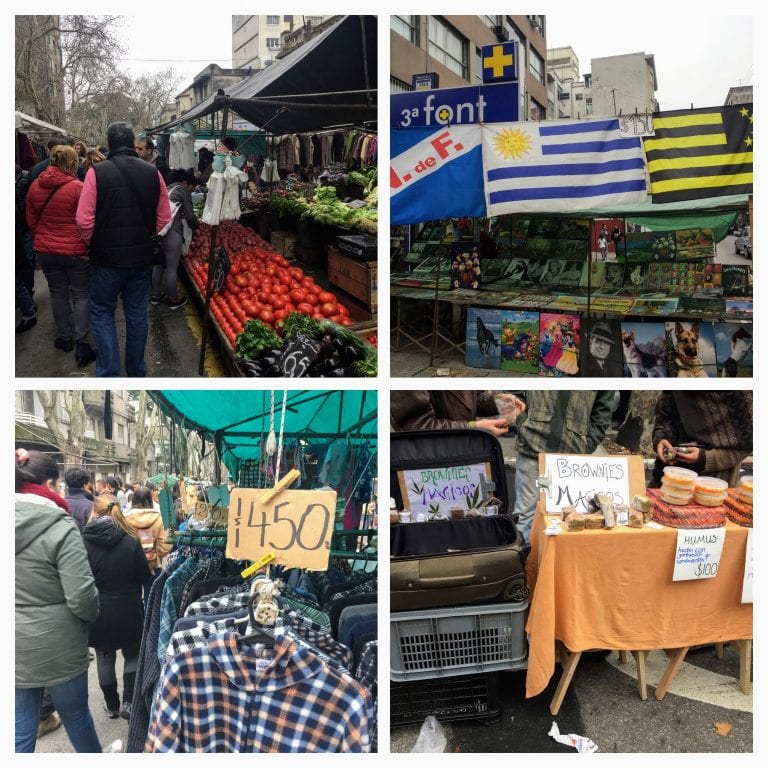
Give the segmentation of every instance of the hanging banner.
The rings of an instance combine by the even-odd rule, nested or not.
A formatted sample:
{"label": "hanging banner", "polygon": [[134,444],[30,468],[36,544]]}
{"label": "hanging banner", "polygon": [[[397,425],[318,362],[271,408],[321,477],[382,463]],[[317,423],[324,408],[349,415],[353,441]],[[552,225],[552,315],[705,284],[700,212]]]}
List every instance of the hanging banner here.
{"label": "hanging banner", "polygon": [[252,489],[238,488],[231,491],[228,517],[226,557],[236,559],[257,560],[270,552],[275,554],[275,564],[311,570],[327,570],[334,523],[337,495],[335,491],[303,490],[284,490],[263,504],[261,500],[269,489]]}
{"label": "hanging banner", "polygon": [[475,124],[437,128],[415,128],[391,131],[390,198],[390,219],[392,224],[403,224],[463,216],[480,217],[485,215],[480,127]]}
{"label": "hanging banner", "polygon": [[645,161],[640,138],[622,138],[617,117],[608,119],[528,122],[482,126],[483,161],[487,210],[489,216],[520,212],[561,212],[627,203],[637,203],[646,201]]}

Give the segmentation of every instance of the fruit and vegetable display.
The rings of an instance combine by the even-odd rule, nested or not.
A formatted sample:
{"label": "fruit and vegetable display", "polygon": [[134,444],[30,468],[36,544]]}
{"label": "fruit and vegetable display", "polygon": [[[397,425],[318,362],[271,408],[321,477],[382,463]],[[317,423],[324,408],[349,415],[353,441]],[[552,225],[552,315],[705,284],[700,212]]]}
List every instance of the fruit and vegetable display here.
{"label": "fruit and vegetable display", "polygon": [[[222,288],[211,296],[210,312],[239,359],[257,362],[265,350],[283,350],[293,331],[300,331],[314,342],[321,342],[324,335],[332,335],[317,349],[324,357],[336,357],[334,366],[349,371],[342,375],[375,375],[375,348],[344,328],[352,324],[349,311],[333,292],[326,290],[301,268],[293,265],[255,232],[236,221],[226,221],[217,226],[215,252],[223,246],[231,264]],[[211,245],[211,228],[202,222],[195,233],[185,259],[187,270],[201,293],[205,295],[208,279],[208,261]],[[252,366],[245,366],[242,371],[248,375],[286,375],[272,368],[270,373],[255,373]],[[335,344],[335,338],[347,342],[347,348],[338,348],[329,356],[328,344]],[[317,365],[309,375],[325,375],[331,371],[331,363],[326,363],[327,371],[320,373]],[[350,348],[353,344],[363,353],[355,357]]]}

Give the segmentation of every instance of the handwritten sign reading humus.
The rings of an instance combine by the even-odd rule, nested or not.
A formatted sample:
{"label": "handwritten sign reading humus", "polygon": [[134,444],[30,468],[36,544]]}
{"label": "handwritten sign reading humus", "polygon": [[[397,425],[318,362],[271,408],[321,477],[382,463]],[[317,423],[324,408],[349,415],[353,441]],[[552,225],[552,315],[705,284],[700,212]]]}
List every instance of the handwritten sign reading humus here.
{"label": "handwritten sign reading humus", "polygon": [[226,556],[235,559],[256,560],[270,552],[275,554],[275,563],[310,570],[327,570],[333,530],[337,495],[335,491],[291,490],[282,491],[265,504],[260,501],[267,489],[234,489],[230,495]]}

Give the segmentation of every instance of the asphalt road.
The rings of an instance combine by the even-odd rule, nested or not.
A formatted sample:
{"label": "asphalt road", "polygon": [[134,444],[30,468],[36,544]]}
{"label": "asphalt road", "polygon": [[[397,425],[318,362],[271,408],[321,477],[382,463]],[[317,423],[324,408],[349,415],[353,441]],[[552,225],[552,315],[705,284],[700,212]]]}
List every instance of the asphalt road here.
{"label": "asphalt road", "polygon": [[[751,753],[753,736],[752,695],[743,695],[738,686],[739,655],[735,647],[726,646],[724,659],[716,659],[712,645],[689,651],[683,667],[662,702],[653,697],[654,688],[661,675],[665,658],[662,652],[651,653],[648,664],[648,698],[643,702],[637,691],[634,662],[630,659],[624,666],[619,663],[618,655],[583,657],[557,716],[550,715],[549,708],[557,680],[553,680],[545,692],[532,699],[525,700],[525,672],[499,673],[502,694],[491,702],[489,721],[465,720],[441,723],[447,742],[445,753],[575,753],[575,749],[555,741],[548,733],[555,721],[561,734],[574,734],[592,739],[601,753]],[[410,725],[391,727],[390,752],[410,752],[414,747],[423,721]],[[718,735],[715,723],[724,723],[728,735]],[[402,711],[394,709],[393,721],[402,716]],[[423,690],[429,683],[423,680],[420,684]]]}

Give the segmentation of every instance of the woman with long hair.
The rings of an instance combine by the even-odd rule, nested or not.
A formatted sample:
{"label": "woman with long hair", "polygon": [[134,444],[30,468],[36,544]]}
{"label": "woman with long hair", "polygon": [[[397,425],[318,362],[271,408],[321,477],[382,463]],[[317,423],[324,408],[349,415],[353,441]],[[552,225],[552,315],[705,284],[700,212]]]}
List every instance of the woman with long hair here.
{"label": "woman with long hair", "polygon": [[[49,693],[76,752],[102,752],[88,704],[88,626],[99,614],[99,596],[79,530],[58,490],[59,467],[51,457],[41,452],[17,449],[15,459],[15,752],[35,752],[43,688]],[[122,745],[115,741],[106,751],[121,751]]]}
{"label": "woman with long hair", "polygon": [[[105,700],[104,708],[110,718],[130,718],[130,714],[143,625],[142,585],[150,578],[151,573],[138,536],[125,520],[116,497],[110,494],[102,494],[95,499],[92,514],[82,533],[98,592],[101,607],[98,618],[90,627],[89,644],[95,649],[99,683]],[[121,708],[115,667],[118,648],[124,657],[122,706]]]}
{"label": "woman with long hair", "polygon": [[77,227],[75,216],[83,186],[77,175],[79,164],[78,154],[72,146],[58,145],[50,150],[50,163],[30,185],[26,200],[26,220],[33,237],[33,246],[38,255],[38,261],[48,283],[52,310],[57,331],[53,346],[68,353],[75,347],[77,366],[84,366],[94,361],[97,355],[90,345],[90,264],[87,246]]}

